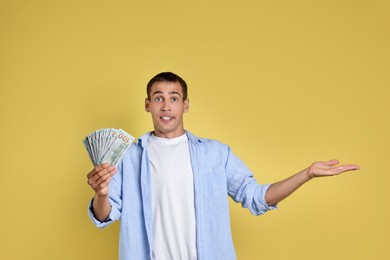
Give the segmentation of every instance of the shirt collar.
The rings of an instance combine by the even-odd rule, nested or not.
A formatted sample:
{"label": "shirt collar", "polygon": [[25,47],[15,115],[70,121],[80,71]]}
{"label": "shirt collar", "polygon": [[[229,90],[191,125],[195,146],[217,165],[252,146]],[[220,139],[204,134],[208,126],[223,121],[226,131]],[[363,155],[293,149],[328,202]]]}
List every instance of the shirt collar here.
{"label": "shirt collar", "polygon": [[[149,132],[138,138],[137,143],[137,145],[141,145],[144,149],[147,142],[147,141],[152,134],[152,132]],[[202,142],[204,141],[200,138],[199,138],[191,133],[189,131],[185,130],[186,135],[187,135],[188,139],[191,143],[195,143]]]}

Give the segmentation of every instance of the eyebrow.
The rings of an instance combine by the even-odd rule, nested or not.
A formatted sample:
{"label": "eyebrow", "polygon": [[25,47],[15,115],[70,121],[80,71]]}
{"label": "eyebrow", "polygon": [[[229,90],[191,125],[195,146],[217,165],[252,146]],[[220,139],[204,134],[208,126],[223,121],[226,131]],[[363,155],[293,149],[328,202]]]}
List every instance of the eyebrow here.
{"label": "eyebrow", "polygon": [[[172,92],[168,92],[168,94],[172,95],[176,94],[180,96],[181,98],[181,94],[180,93],[175,91],[170,91]],[[163,92],[161,91],[156,91],[151,95],[153,96],[157,94],[163,94]]]}

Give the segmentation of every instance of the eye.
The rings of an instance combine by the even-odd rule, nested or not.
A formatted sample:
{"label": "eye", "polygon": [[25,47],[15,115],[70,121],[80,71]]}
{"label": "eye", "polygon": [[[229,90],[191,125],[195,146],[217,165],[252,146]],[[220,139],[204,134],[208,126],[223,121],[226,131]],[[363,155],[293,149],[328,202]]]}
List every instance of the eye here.
{"label": "eye", "polygon": [[163,98],[161,97],[157,97],[153,100],[156,102],[159,102],[163,101]]}
{"label": "eye", "polygon": [[172,97],[171,100],[172,102],[176,102],[180,100],[176,97]]}

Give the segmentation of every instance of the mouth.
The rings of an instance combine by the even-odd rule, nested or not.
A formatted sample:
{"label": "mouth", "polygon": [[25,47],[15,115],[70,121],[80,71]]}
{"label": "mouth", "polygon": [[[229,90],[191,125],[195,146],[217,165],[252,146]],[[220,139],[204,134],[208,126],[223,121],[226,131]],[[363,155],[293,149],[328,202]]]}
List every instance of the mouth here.
{"label": "mouth", "polygon": [[160,116],[160,119],[164,121],[165,122],[169,122],[173,120],[175,118],[171,116]]}

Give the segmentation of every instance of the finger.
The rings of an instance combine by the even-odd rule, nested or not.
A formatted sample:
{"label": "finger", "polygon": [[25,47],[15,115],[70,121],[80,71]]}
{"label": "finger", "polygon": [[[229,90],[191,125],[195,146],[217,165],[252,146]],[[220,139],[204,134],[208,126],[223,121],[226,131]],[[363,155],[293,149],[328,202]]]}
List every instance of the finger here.
{"label": "finger", "polygon": [[339,164],[339,160],[335,159],[331,159],[333,160],[330,160],[326,162],[325,161],[325,165],[329,166],[333,166]]}
{"label": "finger", "polygon": [[[95,170],[92,170],[88,177],[88,182],[91,186],[92,185],[100,178],[106,174],[109,173],[111,168],[110,167],[106,168],[103,167],[105,166],[98,166],[93,169]],[[98,169],[100,169],[99,171],[95,171]]]}
{"label": "finger", "polygon": [[97,184],[93,187],[94,191],[98,193],[109,186],[110,180],[111,182],[111,177],[109,177],[109,178],[102,182],[98,184]]}
{"label": "finger", "polygon": [[87,178],[89,178],[95,175],[95,174],[103,169],[110,167],[111,165],[107,163],[103,163],[103,164],[98,165],[91,170],[87,175]]}
{"label": "finger", "polygon": [[358,170],[361,168],[357,165],[355,164],[343,164],[345,165],[340,165],[339,168],[343,171]]}
{"label": "finger", "polygon": [[109,177],[115,174],[116,172],[116,168],[113,166],[109,166],[111,167],[105,168],[103,169],[98,172],[88,179],[90,184],[97,183],[102,177],[107,176]]}
{"label": "finger", "polygon": [[95,166],[87,175],[88,180],[89,178],[96,174],[96,172],[101,171],[99,170],[103,169],[103,165],[99,165]]}
{"label": "finger", "polygon": [[327,175],[336,175],[340,174],[344,172],[355,170],[357,170],[359,169],[357,165],[343,165],[332,168],[324,173]]}
{"label": "finger", "polygon": [[92,188],[98,187],[103,183],[110,179],[111,179],[111,178],[115,173],[115,171],[109,173],[104,175],[94,182],[93,182],[91,186],[94,187]]}

